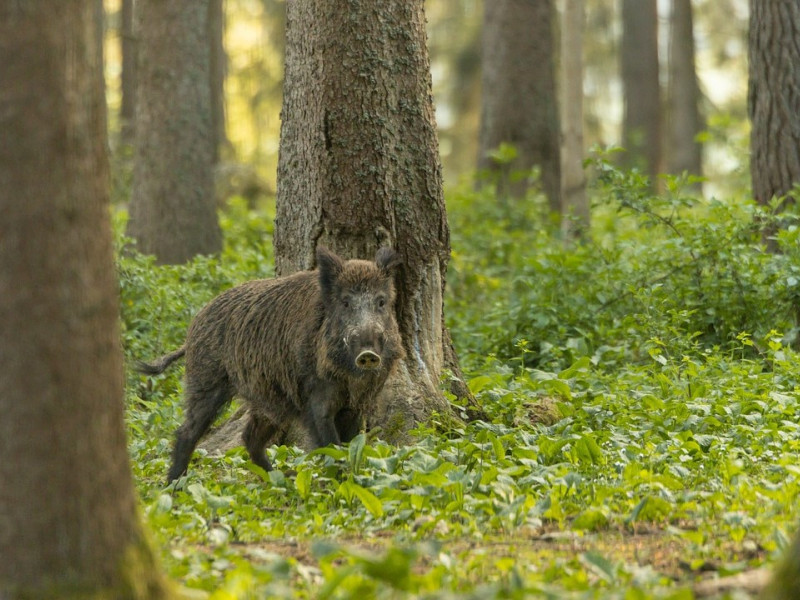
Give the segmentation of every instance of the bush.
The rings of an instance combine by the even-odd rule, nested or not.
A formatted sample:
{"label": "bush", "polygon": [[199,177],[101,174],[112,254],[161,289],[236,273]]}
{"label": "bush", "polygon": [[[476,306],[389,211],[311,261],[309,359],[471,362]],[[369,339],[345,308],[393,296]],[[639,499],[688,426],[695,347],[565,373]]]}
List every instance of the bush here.
{"label": "bush", "polygon": [[565,244],[558,231],[541,212],[541,202],[535,197],[509,208],[495,203],[491,189],[476,192],[464,187],[451,196],[449,204],[454,257],[449,275],[448,314],[459,349],[467,350],[474,360],[493,354],[505,361],[521,357],[520,345],[525,344],[524,361],[527,366],[560,369],[587,355],[593,363],[611,368],[647,360],[654,348],[669,346],[671,354],[694,354],[710,348],[732,349],[743,332],[759,339],[772,329],[783,331],[786,344],[797,340],[797,307],[800,260],[796,227],[790,226],[779,234],[780,253],[766,253],[761,237],[762,226],[775,220],[768,211],[751,202],[729,203],[713,199],[708,201],[683,193],[686,178],[665,178],[666,193],[651,196],[643,176],[618,170],[606,158],[594,160],[593,217],[591,240],[579,245]]}

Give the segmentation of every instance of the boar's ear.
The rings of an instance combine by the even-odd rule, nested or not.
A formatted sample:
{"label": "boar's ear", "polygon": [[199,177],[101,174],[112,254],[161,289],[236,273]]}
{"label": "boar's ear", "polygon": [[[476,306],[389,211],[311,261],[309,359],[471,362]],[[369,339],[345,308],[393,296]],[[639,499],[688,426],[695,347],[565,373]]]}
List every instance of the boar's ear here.
{"label": "boar's ear", "polygon": [[316,251],[316,255],[319,271],[319,278],[321,287],[325,293],[330,291],[334,283],[344,268],[344,263],[342,259],[324,246],[319,246]]}
{"label": "boar's ear", "polygon": [[383,275],[388,276],[392,275],[394,270],[403,262],[400,257],[391,247],[380,247],[376,254],[375,261],[379,269]]}

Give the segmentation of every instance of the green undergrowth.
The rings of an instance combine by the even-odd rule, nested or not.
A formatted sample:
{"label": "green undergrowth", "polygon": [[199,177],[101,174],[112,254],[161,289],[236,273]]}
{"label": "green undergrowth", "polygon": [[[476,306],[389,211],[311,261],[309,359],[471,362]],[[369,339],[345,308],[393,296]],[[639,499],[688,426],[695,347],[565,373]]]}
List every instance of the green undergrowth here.
{"label": "green undergrowth", "polygon": [[[683,193],[680,179],[665,180],[666,193],[652,197],[637,174],[621,173],[602,159],[594,162],[592,241],[566,245],[541,211],[542,201],[535,195],[523,203],[498,203],[490,190],[454,189],[447,196],[454,251],[448,278],[446,314],[470,387],[492,420],[463,424],[439,417],[417,429],[415,444],[396,448],[367,433],[346,446],[304,451],[277,446],[268,450],[277,470],[267,474],[251,464],[240,447],[217,457],[197,452],[186,477],[165,488],[172,435],[182,416],[180,366],[155,379],[127,373],[129,446],[144,513],[171,576],[189,589],[205,590],[211,598],[551,598],[690,599],[693,582],[773,563],[800,518],[800,400],[795,307],[800,279],[800,245],[791,215],[784,216],[779,253],[764,253],[758,226],[772,217],[745,201],[706,201]],[[202,258],[182,267],[158,267],[139,255],[120,255],[123,334],[127,363],[156,356],[180,345],[192,315],[218,292],[244,280],[272,276],[271,218],[234,203],[222,216],[227,246],[220,260]]]}

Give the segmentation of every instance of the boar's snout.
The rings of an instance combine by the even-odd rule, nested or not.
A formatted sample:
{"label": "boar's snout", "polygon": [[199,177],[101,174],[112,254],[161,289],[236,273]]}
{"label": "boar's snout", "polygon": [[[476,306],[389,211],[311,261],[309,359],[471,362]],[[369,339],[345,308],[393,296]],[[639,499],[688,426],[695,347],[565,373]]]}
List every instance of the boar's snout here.
{"label": "boar's snout", "polygon": [[380,368],[381,364],[381,356],[370,350],[364,350],[356,357],[356,365],[360,368],[366,370],[376,370]]}
{"label": "boar's snout", "polygon": [[371,324],[352,332],[345,341],[348,345],[351,358],[354,362],[355,367],[360,370],[370,371],[381,369],[383,361],[382,357],[385,340],[385,333],[380,325]]}

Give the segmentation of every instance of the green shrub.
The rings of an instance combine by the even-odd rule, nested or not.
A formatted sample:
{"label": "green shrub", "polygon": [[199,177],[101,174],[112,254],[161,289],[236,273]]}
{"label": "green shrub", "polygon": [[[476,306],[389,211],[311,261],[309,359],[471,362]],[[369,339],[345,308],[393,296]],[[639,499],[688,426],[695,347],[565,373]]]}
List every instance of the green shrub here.
{"label": "green shrub", "polygon": [[766,253],[761,240],[761,227],[775,220],[768,211],[750,202],[707,201],[681,192],[687,181],[680,178],[665,178],[665,194],[651,195],[641,174],[618,171],[605,157],[594,160],[593,223],[590,239],[582,244],[566,244],[541,210],[541,203],[535,196],[510,208],[494,201],[491,190],[460,189],[448,199],[454,259],[449,273],[448,314],[458,345],[478,360],[492,353],[506,361],[519,357],[519,343],[526,341],[525,363],[533,367],[564,368],[584,355],[609,368],[648,360],[652,344],[668,346],[673,354],[695,354],[711,347],[730,348],[743,331],[758,339],[774,328],[785,333],[785,342],[793,343],[797,336],[796,314],[800,261],[796,227],[789,227],[778,236],[783,253]]}

